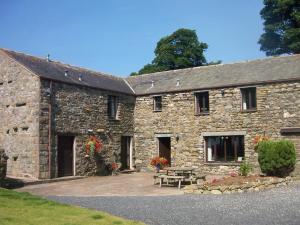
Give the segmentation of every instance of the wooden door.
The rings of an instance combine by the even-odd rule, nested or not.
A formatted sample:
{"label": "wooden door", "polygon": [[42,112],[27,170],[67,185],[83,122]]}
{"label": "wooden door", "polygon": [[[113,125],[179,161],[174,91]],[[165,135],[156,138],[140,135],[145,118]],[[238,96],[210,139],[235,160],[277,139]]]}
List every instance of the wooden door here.
{"label": "wooden door", "polygon": [[73,176],[73,151],[74,137],[72,136],[58,136],[58,153],[57,157],[58,167],[58,175],[59,177],[66,176]]}
{"label": "wooden door", "polygon": [[159,147],[159,156],[162,157],[166,158],[168,161],[170,167],[171,165],[171,141],[170,137],[160,137],[159,139],[158,137]]}

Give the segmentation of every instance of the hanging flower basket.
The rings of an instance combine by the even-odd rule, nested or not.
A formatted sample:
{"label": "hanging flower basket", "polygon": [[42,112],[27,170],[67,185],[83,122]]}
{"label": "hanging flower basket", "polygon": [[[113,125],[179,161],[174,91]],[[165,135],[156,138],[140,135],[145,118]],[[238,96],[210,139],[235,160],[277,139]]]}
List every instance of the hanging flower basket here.
{"label": "hanging flower basket", "polygon": [[98,139],[94,136],[90,136],[92,137],[89,137],[85,143],[84,147],[86,154],[85,156],[86,158],[90,156],[94,156],[95,154],[99,154],[101,152],[103,145],[101,141],[101,140]]}

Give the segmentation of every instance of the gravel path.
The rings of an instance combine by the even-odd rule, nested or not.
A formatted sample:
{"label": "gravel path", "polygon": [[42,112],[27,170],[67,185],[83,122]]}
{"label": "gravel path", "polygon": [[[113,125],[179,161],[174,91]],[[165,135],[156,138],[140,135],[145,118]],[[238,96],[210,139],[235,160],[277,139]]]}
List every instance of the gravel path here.
{"label": "gravel path", "polygon": [[276,225],[300,225],[300,184],[277,188],[256,193],[249,193],[225,195],[190,195],[143,197],[71,197],[49,196],[50,199],[62,202],[100,210],[119,216],[131,219],[142,221],[148,224],[159,225],[198,225],[203,224],[208,225],[225,224],[232,225],[236,224],[247,225]]}

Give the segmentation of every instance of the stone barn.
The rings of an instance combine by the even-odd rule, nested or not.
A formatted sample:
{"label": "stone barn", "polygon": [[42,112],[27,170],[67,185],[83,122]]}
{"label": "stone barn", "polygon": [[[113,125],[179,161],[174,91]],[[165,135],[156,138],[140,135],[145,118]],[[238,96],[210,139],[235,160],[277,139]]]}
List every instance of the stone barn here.
{"label": "stone barn", "polygon": [[[242,160],[247,160],[258,168],[257,154],[254,150],[253,139],[258,135],[266,135],[274,139],[281,138],[291,139],[296,144],[298,161],[300,154],[300,55],[277,57],[231,64],[207,66],[148,74],[134,77],[121,78],[57,62],[7,50],[0,49],[0,149],[4,149],[9,158],[8,163],[8,174],[14,176],[29,177],[43,179],[65,176],[106,174],[108,165],[113,162],[121,163],[123,169],[147,169],[152,157],[159,155],[167,158],[172,166],[191,166],[207,173],[224,174],[238,169]],[[100,157],[87,157],[83,145],[91,134],[97,137],[104,143]],[[300,172],[300,166],[297,160],[296,174]]]}

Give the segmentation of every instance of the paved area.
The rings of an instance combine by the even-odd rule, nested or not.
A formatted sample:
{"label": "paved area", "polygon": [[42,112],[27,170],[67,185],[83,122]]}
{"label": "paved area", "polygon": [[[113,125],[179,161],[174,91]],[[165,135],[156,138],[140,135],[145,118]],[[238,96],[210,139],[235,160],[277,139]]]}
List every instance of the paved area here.
{"label": "paved area", "polygon": [[159,196],[119,197],[115,196],[107,197],[70,197],[49,196],[50,199],[62,202],[100,210],[108,212],[112,214],[135,220],[143,221],[148,224],[155,225],[182,225],[186,224],[193,225],[198,225],[202,224],[209,225],[215,225],[219,224],[226,225],[299,225],[300,223],[300,184],[292,186],[277,188],[256,193],[249,193],[225,195],[187,195],[165,196]]}
{"label": "paved area", "polygon": [[16,190],[29,192],[33,194],[44,196],[50,196],[48,195],[57,196],[154,196],[177,195],[182,195],[183,191],[177,188],[173,187],[167,187],[159,188],[158,185],[153,185],[153,173],[134,173],[132,174],[121,174],[116,176],[96,177],[89,177],[77,180],[65,181],[50,183],[26,186]]}
{"label": "paved area", "polygon": [[277,188],[256,193],[249,193],[225,195],[183,195],[183,191],[173,187],[165,187],[161,188],[153,185],[153,174],[145,173],[136,173],[134,174],[124,174],[116,176],[100,177],[92,177],[76,180],[26,186],[17,190],[30,192],[34,194],[41,195],[54,200],[89,208],[105,211],[112,214],[130,219],[138,220],[153,225],[177,225],[187,224],[196,225],[203,224],[208,225],[212,224],[245,225],[264,225],[269,224],[280,225],[284,224],[291,225],[300,225],[300,183],[298,182],[290,186]]}

